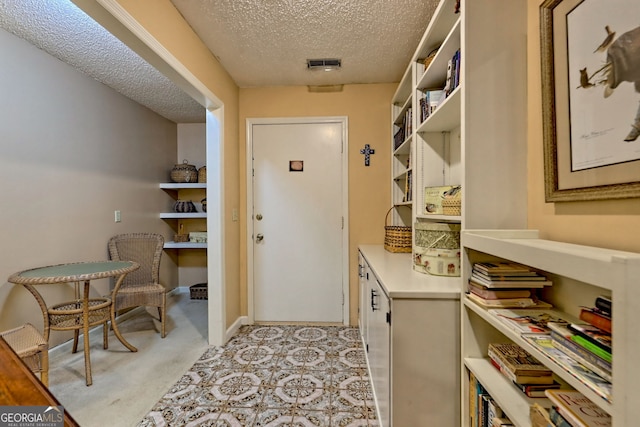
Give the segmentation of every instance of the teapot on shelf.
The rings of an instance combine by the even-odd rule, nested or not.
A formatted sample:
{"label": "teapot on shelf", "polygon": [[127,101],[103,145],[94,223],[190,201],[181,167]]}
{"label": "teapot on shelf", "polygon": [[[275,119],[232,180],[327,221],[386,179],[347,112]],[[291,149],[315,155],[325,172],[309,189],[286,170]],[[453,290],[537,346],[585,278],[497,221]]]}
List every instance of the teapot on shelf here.
{"label": "teapot on shelf", "polygon": [[191,200],[177,200],[175,203],[173,208],[175,212],[180,213],[185,213],[196,212],[196,208],[194,204]]}

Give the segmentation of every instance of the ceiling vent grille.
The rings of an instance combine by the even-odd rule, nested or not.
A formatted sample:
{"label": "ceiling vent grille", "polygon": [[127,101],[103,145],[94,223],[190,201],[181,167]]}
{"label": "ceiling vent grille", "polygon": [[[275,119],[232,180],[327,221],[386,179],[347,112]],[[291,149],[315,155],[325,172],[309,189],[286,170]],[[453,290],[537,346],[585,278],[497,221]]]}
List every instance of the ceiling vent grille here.
{"label": "ceiling vent grille", "polygon": [[336,70],[341,68],[341,59],[307,59],[307,65],[308,69],[313,70],[323,70],[327,71],[332,70]]}

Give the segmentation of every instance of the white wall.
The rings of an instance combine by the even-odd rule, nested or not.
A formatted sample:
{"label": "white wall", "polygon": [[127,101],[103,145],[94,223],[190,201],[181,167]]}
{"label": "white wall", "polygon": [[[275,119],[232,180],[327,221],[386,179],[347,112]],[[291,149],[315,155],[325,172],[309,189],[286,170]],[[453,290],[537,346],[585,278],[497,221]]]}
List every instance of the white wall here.
{"label": "white wall", "polygon": [[[9,284],[6,280],[10,274],[24,269],[67,262],[107,259],[107,239],[114,234],[128,232],[158,232],[171,239],[174,231],[157,215],[168,206],[167,194],[158,187],[158,182],[167,182],[177,155],[177,125],[126,98],[4,30],[0,30],[0,50],[3,56],[0,72],[0,178],[4,192],[0,208],[0,331],[29,321],[41,329],[42,318],[34,298],[18,285]],[[169,289],[179,284],[175,258],[163,256],[161,280]],[[40,285],[40,289],[50,305],[70,297],[71,288],[63,285]],[[108,294],[110,284],[104,280],[94,282],[92,288],[96,295]],[[52,346],[71,337],[69,333],[53,332],[51,338]],[[115,209],[122,212],[122,223],[114,223]]]}

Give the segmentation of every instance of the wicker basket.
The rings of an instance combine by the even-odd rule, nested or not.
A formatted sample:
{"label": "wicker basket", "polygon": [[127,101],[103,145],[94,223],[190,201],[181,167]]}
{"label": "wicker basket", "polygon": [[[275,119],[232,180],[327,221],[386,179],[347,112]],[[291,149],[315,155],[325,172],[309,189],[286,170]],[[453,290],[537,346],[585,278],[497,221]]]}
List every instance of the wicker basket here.
{"label": "wicker basket", "polygon": [[385,219],[385,229],[384,246],[385,250],[394,253],[412,253],[412,226],[401,226],[387,225],[389,215],[393,209],[392,206],[387,213]]}
{"label": "wicker basket", "polygon": [[190,286],[190,299],[195,299],[204,300],[208,299],[208,288],[207,283],[201,283]]}
{"label": "wicker basket", "polygon": [[457,186],[452,191],[445,193],[443,198],[441,204],[444,215],[457,216],[461,216],[461,187]]}
{"label": "wicker basket", "polygon": [[176,164],[171,171],[170,177],[173,182],[180,183],[194,183],[198,181],[198,171],[194,165],[188,164],[188,160],[184,160],[182,164]]}
{"label": "wicker basket", "polygon": [[444,198],[442,202],[443,214],[453,216],[461,216],[461,198],[452,198],[448,199]]}
{"label": "wicker basket", "polygon": [[202,166],[198,171],[198,183],[206,183],[206,166]]}
{"label": "wicker basket", "polygon": [[189,235],[187,234],[174,234],[174,242],[179,243],[189,242]]}

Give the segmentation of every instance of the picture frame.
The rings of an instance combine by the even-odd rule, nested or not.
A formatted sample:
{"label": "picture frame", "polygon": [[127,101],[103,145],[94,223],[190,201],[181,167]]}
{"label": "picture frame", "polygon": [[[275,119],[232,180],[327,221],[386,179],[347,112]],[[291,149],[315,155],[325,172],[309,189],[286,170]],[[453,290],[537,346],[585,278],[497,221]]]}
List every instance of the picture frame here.
{"label": "picture frame", "polygon": [[583,201],[630,198],[640,197],[640,30],[636,17],[640,15],[640,4],[632,0],[610,0],[603,2],[584,0],[544,0],[540,6],[540,24],[545,202]]}

